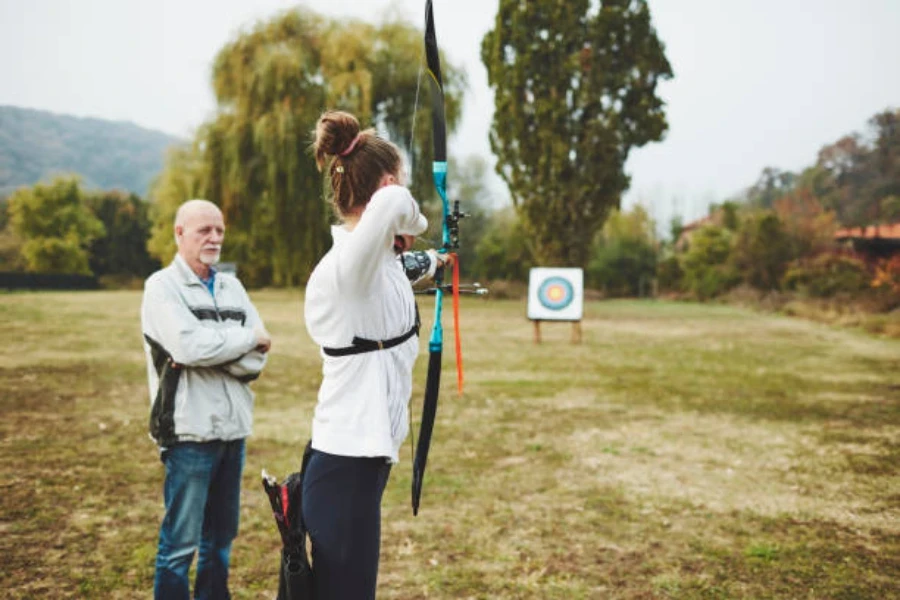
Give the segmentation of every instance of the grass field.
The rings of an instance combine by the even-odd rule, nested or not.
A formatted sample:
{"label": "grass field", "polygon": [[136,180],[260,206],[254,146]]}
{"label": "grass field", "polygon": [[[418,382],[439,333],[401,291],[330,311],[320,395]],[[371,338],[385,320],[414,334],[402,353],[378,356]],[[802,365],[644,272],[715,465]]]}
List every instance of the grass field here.
{"label": "grass field", "polygon": [[[543,345],[534,345],[523,302],[467,299],[462,308],[467,391],[459,398],[454,391],[453,356],[445,356],[445,378],[420,516],[411,517],[409,449],[394,470],[385,497],[379,598],[577,599],[700,598],[880,599],[900,597],[900,342],[808,322],[718,306],[657,302],[588,302],[581,345],[571,345],[568,324],[545,325]],[[145,366],[140,343],[138,292],[0,294],[0,321],[6,342],[0,350],[0,470],[2,477],[0,532],[0,589],[4,598],[149,598],[161,501],[162,468],[146,430],[148,407]],[[252,294],[275,339],[269,367],[257,383],[256,430],[249,443],[244,482],[241,532],[233,551],[232,587],[235,598],[274,598],[279,541],[258,480],[261,467],[281,476],[296,469],[308,431],[319,378],[320,360],[302,325],[302,295],[296,291],[265,291]],[[426,360],[419,359],[413,403],[417,427]]]}

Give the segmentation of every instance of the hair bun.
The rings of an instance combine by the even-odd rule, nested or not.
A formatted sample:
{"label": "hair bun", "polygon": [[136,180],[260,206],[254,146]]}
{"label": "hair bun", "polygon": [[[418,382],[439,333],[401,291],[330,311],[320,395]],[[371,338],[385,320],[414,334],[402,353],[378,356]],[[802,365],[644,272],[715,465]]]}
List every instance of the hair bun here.
{"label": "hair bun", "polygon": [[321,170],[326,163],[327,157],[339,155],[349,147],[360,132],[360,125],[356,117],[349,113],[342,111],[328,111],[319,118],[316,126],[314,147],[317,166]]}

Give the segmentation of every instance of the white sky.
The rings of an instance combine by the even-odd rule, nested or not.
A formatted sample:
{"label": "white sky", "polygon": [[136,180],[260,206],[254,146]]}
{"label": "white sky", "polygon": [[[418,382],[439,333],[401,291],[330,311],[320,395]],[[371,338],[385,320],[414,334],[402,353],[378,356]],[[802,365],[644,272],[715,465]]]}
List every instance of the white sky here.
{"label": "white sky", "polygon": [[[900,0],[649,0],[654,22],[676,76],[659,89],[667,103],[670,128],[665,141],[633,151],[626,170],[632,175],[632,189],[626,194],[626,206],[641,201],[663,225],[676,212],[689,220],[705,213],[707,203],[724,199],[752,183],[765,165],[796,171],[814,162],[818,148],[854,131],[865,132],[867,119],[884,108],[900,108]],[[214,103],[209,84],[210,65],[217,51],[241,29],[299,3],[279,0],[0,0],[0,103],[131,122],[186,138],[212,113]],[[480,56],[480,39],[492,26],[499,0],[434,0],[438,42],[451,61],[466,68],[470,83],[462,126],[450,143],[451,153],[491,155],[487,136],[494,108]],[[304,0],[304,4],[325,15],[356,17],[375,22],[390,8],[417,25],[423,21],[424,0]]]}

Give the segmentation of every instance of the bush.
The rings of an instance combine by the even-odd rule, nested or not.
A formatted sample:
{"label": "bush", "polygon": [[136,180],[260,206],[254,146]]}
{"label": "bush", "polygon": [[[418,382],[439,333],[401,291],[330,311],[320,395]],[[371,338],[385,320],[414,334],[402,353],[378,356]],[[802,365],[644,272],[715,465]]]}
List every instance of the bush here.
{"label": "bush", "polygon": [[894,257],[880,261],[876,266],[875,271],[875,277],[872,282],[872,286],[884,292],[892,295],[896,298],[900,299],[900,255],[895,255]]}
{"label": "bush", "polygon": [[657,270],[656,274],[658,279],[659,289],[663,292],[677,292],[682,290],[684,274],[677,257],[673,255],[662,260],[657,263]]}
{"label": "bush", "polygon": [[727,291],[740,282],[740,274],[729,262],[732,246],[732,233],[725,228],[713,225],[703,226],[692,238],[690,248],[683,256],[682,265],[686,290],[701,300],[710,299]]}
{"label": "bush", "polygon": [[528,238],[521,223],[512,210],[503,210],[492,215],[483,236],[477,244],[475,263],[468,272],[470,277],[491,280],[511,280],[527,282],[530,269],[535,262],[528,242]]}
{"label": "bush", "polygon": [[596,249],[585,273],[588,285],[604,290],[609,297],[646,296],[648,285],[653,280],[656,269],[656,252],[652,245],[642,240],[620,239],[604,244]]}
{"label": "bush", "polygon": [[732,258],[735,266],[747,283],[760,290],[777,290],[791,256],[791,242],[778,216],[770,211],[762,211],[748,216],[743,220],[734,245]]}
{"label": "bush", "polygon": [[589,261],[585,273],[586,284],[590,287],[603,290],[606,295],[612,297],[653,295],[652,289],[657,267],[657,247],[654,234],[654,223],[646,209],[639,205],[627,212],[613,211],[603,228],[592,244]]}
{"label": "bush", "polygon": [[838,294],[858,294],[869,289],[872,277],[865,263],[856,257],[834,253],[828,253],[820,255],[809,261],[794,261],[783,278],[783,287],[817,298],[831,298]]}

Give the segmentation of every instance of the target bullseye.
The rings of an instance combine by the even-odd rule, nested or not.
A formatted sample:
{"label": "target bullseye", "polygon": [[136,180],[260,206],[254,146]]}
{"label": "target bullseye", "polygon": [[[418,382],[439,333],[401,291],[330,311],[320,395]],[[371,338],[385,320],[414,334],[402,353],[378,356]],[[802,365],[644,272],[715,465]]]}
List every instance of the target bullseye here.
{"label": "target bullseye", "polygon": [[543,282],[538,291],[538,298],[542,305],[551,310],[561,310],[570,304],[573,300],[574,296],[572,284],[567,280],[560,277],[550,277]]}

